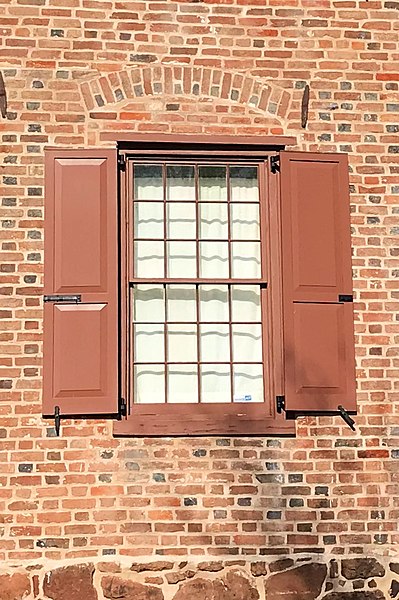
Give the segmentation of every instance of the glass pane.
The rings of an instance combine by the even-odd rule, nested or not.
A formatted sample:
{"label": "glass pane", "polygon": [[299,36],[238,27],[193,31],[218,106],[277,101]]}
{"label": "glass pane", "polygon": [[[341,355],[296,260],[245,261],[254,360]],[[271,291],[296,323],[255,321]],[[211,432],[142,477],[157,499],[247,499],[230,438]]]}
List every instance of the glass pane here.
{"label": "glass pane", "polygon": [[196,277],[196,242],[167,242],[168,263],[167,265],[168,277],[185,278],[185,277],[194,278]]}
{"label": "glass pane", "polygon": [[140,202],[134,204],[134,239],[139,238],[164,239],[164,225],[163,221],[164,217],[164,208],[163,203],[157,202]]}
{"label": "glass pane", "polygon": [[261,278],[260,248],[260,242],[232,242],[231,246],[232,250],[232,276],[238,278]]}
{"label": "glass pane", "polygon": [[229,321],[229,313],[228,290],[227,286],[199,285],[199,297],[200,321],[217,322],[224,322]]}
{"label": "glass pane", "polygon": [[137,277],[153,278],[164,277],[164,242],[148,241],[140,241],[134,243],[134,275]]}
{"label": "glass pane", "polygon": [[233,366],[234,393],[233,398],[234,402],[264,402],[263,375],[262,365],[244,365],[237,364]]}
{"label": "glass pane", "polygon": [[262,362],[262,332],[260,324],[245,324],[243,325],[232,325],[233,358],[234,362]]}
{"label": "glass pane", "polygon": [[167,200],[177,200],[186,201],[188,200],[195,201],[195,188],[194,167],[189,165],[168,165],[167,168],[166,193]]}
{"label": "glass pane", "polygon": [[196,287],[193,285],[168,285],[166,290],[167,300],[167,317],[168,321],[183,322],[195,322],[197,318],[196,313]]}
{"label": "glass pane", "polygon": [[149,324],[139,325],[134,325],[134,362],[145,362],[149,363],[160,362],[164,362],[165,358],[164,347],[164,325]]}
{"label": "glass pane", "polygon": [[221,325],[200,325],[200,344],[201,362],[230,362],[230,343],[229,326],[220,324]]}
{"label": "glass pane", "polygon": [[134,380],[133,384],[134,394],[134,403],[146,404],[155,403],[165,403],[165,380],[164,365],[136,365],[134,369]]}
{"label": "glass pane", "polygon": [[261,316],[260,288],[257,286],[239,286],[235,285],[231,287],[232,309],[232,321],[235,322],[239,321],[248,322],[261,322]]}
{"label": "glass pane", "polygon": [[227,201],[226,169],[224,166],[199,166],[199,199],[203,201]]}
{"label": "glass pane", "polygon": [[198,371],[197,365],[168,365],[168,403],[198,403]]}
{"label": "glass pane", "polygon": [[230,369],[230,365],[203,365],[201,368],[201,402],[206,403],[227,403],[231,402],[231,390]]}
{"label": "glass pane", "polygon": [[200,209],[200,233],[199,235],[200,239],[228,239],[228,219],[227,204],[217,203],[200,203],[199,207]]}
{"label": "glass pane", "polygon": [[257,168],[256,166],[235,166],[230,168],[231,201],[257,202],[259,200]]}
{"label": "glass pane", "polygon": [[167,232],[168,238],[195,239],[196,237],[196,206],[192,203],[184,203],[176,202],[176,203],[167,203]]}
{"label": "glass pane", "polygon": [[134,164],[134,200],[163,200],[163,190],[162,169],[162,165]]}
{"label": "glass pane", "polygon": [[135,285],[133,289],[133,320],[136,322],[165,322],[165,307],[164,290],[163,286],[143,285]]}
{"label": "glass pane", "polygon": [[229,273],[228,246],[228,242],[200,242],[200,277],[207,278],[229,278]]}
{"label": "glass pane", "polygon": [[167,329],[167,339],[168,351],[167,358],[169,362],[197,362],[197,329],[195,325],[180,325],[169,325]]}
{"label": "glass pane", "polygon": [[246,240],[256,240],[260,238],[259,217],[259,204],[231,204],[231,235],[233,239]]}

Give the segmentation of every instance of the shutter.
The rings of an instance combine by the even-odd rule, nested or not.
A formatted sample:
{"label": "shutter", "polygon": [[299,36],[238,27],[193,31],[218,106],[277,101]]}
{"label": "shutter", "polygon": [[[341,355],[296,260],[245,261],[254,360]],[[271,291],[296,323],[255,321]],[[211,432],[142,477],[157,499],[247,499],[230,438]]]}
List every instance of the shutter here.
{"label": "shutter", "polygon": [[355,390],[354,328],[353,321],[351,255],[349,185],[347,156],[335,154],[316,154],[300,152],[282,152],[280,160],[281,194],[283,312],[285,403],[286,411],[337,411],[338,405],[343,405],[346,410],[354,411],[356,407]]}
{"label": "shutter", "polygon": [[[116,150],[61,150],[51,149],[46,151],[45,193],[45,271],[44,275],[45,295],[64,295],[64,301],[45,301],[44,306],[44,328],[43,411],[44,415],[54,415],[55,406],[60,406],[60,414],[79,416],[118,413],[118,279],[117,178]],[[69,295],[80,295],[80,303],[68,300]]]}

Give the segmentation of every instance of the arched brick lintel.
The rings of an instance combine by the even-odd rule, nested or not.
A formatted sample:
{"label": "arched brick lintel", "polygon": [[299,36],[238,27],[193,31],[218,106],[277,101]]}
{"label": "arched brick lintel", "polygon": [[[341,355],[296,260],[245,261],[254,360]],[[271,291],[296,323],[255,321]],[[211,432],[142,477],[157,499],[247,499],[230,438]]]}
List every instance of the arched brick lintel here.
{"label": "arched brick lintel", "polygon": [[244,74],[220,70],[216,68],[167,65],[153,65],[142,67],[132,67],[120,71],[102,75],[90,81],[82,82],[81,87],[81,92],[87,111],[108,109],[112,105],[132,99],[141,99],[147,96],[186,96],[201,97],[205,96],[247,106],[251,109],[270,116],[281,121],[285,120],[290,111],[291,99],[291,93],[271,82],[265,83]]}

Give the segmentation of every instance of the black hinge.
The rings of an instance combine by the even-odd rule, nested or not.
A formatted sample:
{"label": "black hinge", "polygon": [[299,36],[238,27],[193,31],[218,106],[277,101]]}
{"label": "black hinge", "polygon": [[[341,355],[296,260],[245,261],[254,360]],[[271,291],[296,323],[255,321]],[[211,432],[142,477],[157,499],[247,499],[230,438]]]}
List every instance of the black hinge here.
{"label": "black hinge", "polygon": [[58,302],[73,303],[77,303],[81,302],[81,295],[44,295],[44,301],[45,303],[49,302],[60,303]]}
{"label": "black hinge", "polygon": [[124,154],[120,154],[119,156],[118,154],[118,166],[121,171],[125,171],[126,169],[126,158]]}
{"label": "black hinge", "polygon": [[277,413],[281,414],[285,408],[285,396],[279,396],[276,396],[276,401]]}
{"label": "black hinge", "polygon": [[120,403],[120,415],[126,417],[127,415],[127,403],[125,399],[123,398],[121,398]]}
{"label": "black hinge", "polygon": [[340,294],[338,298],[339,298],[339,302],[353,302],[353,295],[344,294]]}
{"label": "black hinge", "polygon": [[270,165],[271,171],[272,173],[276,173],[280,171],[280,157],[279,155],[275,155],[270,157]]}

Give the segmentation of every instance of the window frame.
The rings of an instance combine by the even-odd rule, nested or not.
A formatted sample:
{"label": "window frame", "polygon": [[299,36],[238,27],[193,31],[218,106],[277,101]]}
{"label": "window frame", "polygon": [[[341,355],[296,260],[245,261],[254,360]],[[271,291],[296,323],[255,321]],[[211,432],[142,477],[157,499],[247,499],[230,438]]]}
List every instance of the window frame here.
{"label": "window frame", "polygon": [[[270,171],[270,159],[278,149],[231,144],[231,138],[228,146],[202,147],[192,143],[180,145],[174,143],[152,147],[148,144],[140,148],[128,146],[119,150],[121,170],[120,175],[120,243],[121,351],[120,377],[122,398],[126,399],[126,415],[114,425],[114,434],[121,435],[237,435],[292,434],[296,431],[294,423],[286,420],[284,414],[278,414],[275,398],[283,393],[283,346],[281,317],[282,313],[281,252],[279,201],[279,175]],[[265,401],[261,403],[143,404],[136,404],[130,399],[131,391],[130,359],[132,339],[129,334],[130,310],[128,289],[131,254],[127,249],[131,247],[132,209],[132,179],[129,175],[129,169],[134,161],[139,162],[180,161],[185,162],[200,161],[208,164],[222,162],[238,163],[252,162],[259,165],[260,219],[265,221],[261,226],[261,263],[265,268],[262,278],[253,282],[256,286],[267,282],[267,289],[262,290],[263,297],[262,312],[262,335],[264,358],[266,338],[263,330],[268,331],[266,362],[263,366],[264,373]],[[232,279],[227,282],[231,284],[236,281]]]}

